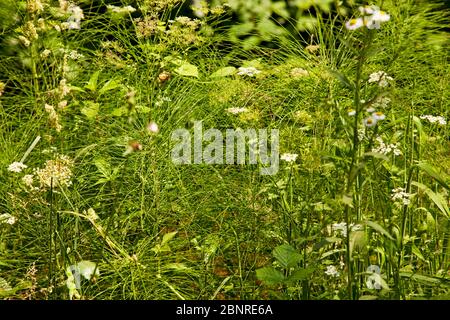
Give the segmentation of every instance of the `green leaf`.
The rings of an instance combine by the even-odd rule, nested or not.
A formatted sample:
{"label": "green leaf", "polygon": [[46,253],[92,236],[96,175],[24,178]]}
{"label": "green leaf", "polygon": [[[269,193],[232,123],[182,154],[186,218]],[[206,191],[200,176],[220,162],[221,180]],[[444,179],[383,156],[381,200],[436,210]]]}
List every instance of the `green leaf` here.
{"label": "green leaf", "polygon": [[234,67],[232,67],[228,66],[230,67],[226,67],[219,69],[212,74],[211,75],[210,77],[212,78],[219,77],[224,77],[235,74],[236,72],[236,68]]}
{"label": "green leaf", "polygon": [[285,278],[285,277],[281,272],[277,270],[272,267],[265,267],[256,270],[256,274],[257,278],[265,283],[270,285],[273,284],[279,284],[284,282]]}
{"label": "green leaf", "polygon": [[101,173],[105,179],[106,177],[108,180],[111,176],[111,168],[107,161],[103,158],[95,158],[93,162],[94,162],[94,164]]}
{"label": "green leaf", "polygon": [[97,89],[98,78],[100,73],[100,71],[95,71],[91,76],[87,84],[86,86],[85,84],[85,88],[93,92],[95,92]]}
{"label": "green leaf", "polygon": [[316,270],[312,268],[307,268],[305,269],[300,269],[296,270],[288,277],[287,281],[292,282],[305,280],[309,278],[313,273]]}
{"label": "green leaf", "polygon": [[421,162],[416,166],[418,167],[424,171],[430,176],[433,178],[440,184],[447,189],[450,190],[450,185],[449,187],[450,182],[450,178],[444,173],[439,173],[434,167],[429,164],[425,162]]}
{"label": "green leaf", "polygon": [[165,245],[172,240],[177,233],[177,231],[173,231],[175,232],[169,232],[171,233],[164,234],[163,238],[161,242],[161,246],[164,246]]}
{"label": "green leaf", "polygon": [[338,79],[341,83],[342,84],[346,87],[352,90],[354,89],[354,86],[348,78],[343,74],[337,71],[333,70],[328,70],[329,73]]}
{"label": "green leaf", "polygon": [[180,75],[184,76],[197,77],[198,79],[198,68],[195,66],[186,62],[185,62],[182,64],[177,69],[173,70]]}
{"label": "green leaf", "polygon": [[365,221],[365,224],[369,226],[375,230],[376,231],[383,235],[392,240],[394,240],[394,238],[381,226],[378,223],[370,221]]}
{"label": "green leaf", "polygon": [[115,116],[120,117],[126,114],[127,114],[128,110],[128,108],[124,106],[121,107],[113,109],[113,111],[111,113],[112,116]]}
{"label": "green leaf", "polygon": [[99,95],[101,95],[107,92],[115,89],[121,86],[121,84],[119,81],[115,80],[108,80],[99,91]]}
{"label": "green leaf", "polygon": [[439,285],[441,284],[441,280],[436,278],[423,275],[419,274],[415,274],[406,272],[400,272],[400,276],[403,277],[405,277],[423,284],[428,285],[434,286],[435,285]]}
{"label": "green leaf", "polygon": [[301,254],[296,251],[292,246],[285,244],[284,244],[277,247],[273,250],[273,255],[284,269],[289,269],[287,268],[295,267],[302,258]]}
{"label": "green leaf", "polygon": [[84,106],[81,110],[81,113],[86,116],[89,120],[93,120],[98,115],[99,111],[99,103],[96,103],[92,101],[85,101],[85,108]]}
{"label": "green leaf", "polygon": [[435,203],[444,216],[448,218],[450,216],[450,212],[448,207],[447,202],[443,195],[439,193],[436,193],[426,186],[418,182],[413,181],[411,184],[416,186],[427,194],[431,200]]}

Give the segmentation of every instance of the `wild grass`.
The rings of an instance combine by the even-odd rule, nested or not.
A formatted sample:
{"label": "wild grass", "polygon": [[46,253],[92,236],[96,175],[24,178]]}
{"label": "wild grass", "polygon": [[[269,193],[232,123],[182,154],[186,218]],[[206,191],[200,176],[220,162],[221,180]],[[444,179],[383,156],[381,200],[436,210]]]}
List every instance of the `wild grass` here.
{"label": "wild grass", "polygon": [[[37,15],[19,7],[20,17],[15,28],[43,17],[48,28],[38,29],[39,37],[27,47],[16,40],[23,32],[4,23],[1,36],[0,81],[6,85],[0,100],[0,213],[15,217],[14,225],[0,219],[0,298],[14,299],[448,299],[450,282],[449,160],[450,146],[448,125],[427,122],[421,115],[436,115],[449,119],[449,97],[448,36],[441,29],[449,15],[427,1],[382,1],[382,6],[392,17],[379,30],[349,31],[343,25],[349,18],[337,14],[329,19],[318,18],[318,25],[303,41],[297,37],[280,39],[278,49],[261,48],[250,51],[224,45],[224,34],[213,28],[221,18],[216,16],[194,32],[192,42],[182,42],[179,33],[140,37],[136,32],[138,12],[113,20],[103,5],[91,6],[82,3],[84,15],[80,30],[55,31],[54,26],[68,19],[53,15],[49,7]],[[204,128],[275,128],[280,130],[280,153],[299,154],[294,163],[281,162],[278,175],[261,177],[257,165],[175,165],[171,159],[171,133],[178,128],[191,128],[196,120],[202,120]],[[56,159],[63,154],[73,160],[69,185],[62,185],[54,176],[47,187],[34,183],[35,191],[26,186],[21,177],[46,167],[46,161]],[[69,290],[70,267],[82,261],[92,261],[100,274],[82,280],[77,292]],[[374,127],[363,127],[367,104],[384,95],[392,101],[382,110],[386,117]],[[249,64],[262,71],[257,77],[238,76],[210,77],[212,73],[226,66],[238,67]],[[42,138],[23,163],[29,167],[19,174],[8,170],[9,164],[20,160],[37,135]],[[386,89],[367,82],[370,74],[382,70],[394,79]],[[388,145],[397,143],[402,155],[373,153],[379,135]],[[408,206],[392,200],[392,189],[400,188],[413,195]],[[198,77],[176,73],[181,63],[197,66]],[[157,12],[161,22],[177,17],[177,6]],[[368,266],[380,267],[376,288],[367,284],[371,275]],[[343,222],[360,226],[345,236],[335,225]],[[226,112],[227,108],[245,108],[249,111],[236,115]],[[158,134],[145,129],[151,121],[158,124]],[[291,73],[295,67],[309,72],[295,78]],[[72,49],[83,55],[75,60],[69,57]],[[53,105],[57,119],[43,107]],[[4,4],[0,13],[14,10]],[[358,110],[354,117],[348,115],[349,109]],[[46,48],[52,52],[46,58],[42,54]],[[61,91],[66,79],[68,94]],[[67,100],[67,107],[56,107]],[[166,80],[162,72],[171,73]],[[327,273],[333,265],[335,272]]]}

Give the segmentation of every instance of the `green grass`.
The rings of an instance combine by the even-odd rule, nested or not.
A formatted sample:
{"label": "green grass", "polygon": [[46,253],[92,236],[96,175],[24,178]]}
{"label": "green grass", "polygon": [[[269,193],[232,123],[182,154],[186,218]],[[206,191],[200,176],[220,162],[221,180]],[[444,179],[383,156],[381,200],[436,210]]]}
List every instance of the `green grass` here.
{"label": "green grass", "polygon": [[[82,30],[38,30],[39,36],[29,47],[13,42],[21,33],[4,24],[1,36],[0,77],[6,88],[0,99],[0,212],[17,218],[13,225],[0,221],[0,297],[8,299],[70,299],[67,268],[83,260],[95,262],[100,275],[83,280],[75,298],[92,299],[449,299],[450,292],[449,129],[419,118],[428,114],[450,118],[449,97],[448,35],[439,29],[448,18],[448,12],[437,11],[426,1],[383,1],[383,7],[392,17],[377,30],[347,31],[342,24],[349,18],[338,15],[320,20],[306,42],[293,37],[280,39],[278,49],[258,48],[248,52],[226,42],[220,29],[212,36],[206,28],[196,31],[193,43],[183,43],[177,35],[136,36],[134,20],[113,21],[97,7],[85,7]],[[174,165],[171,160],[171,133],[178,128],[192,129],[195,120],[203,120],[203,128],[275,128],[280,130],[280,153],[298,153],[296,163],[281,162],[277,176],[261,176],[257,165]],[[54,185],[32,191],[20,179],[61,154],[73,159],[71,185]],[[386,119],[366,130],[361,123],[366,114],[359,100],[370,101],[381,94],[392,100],[383,110]],[[256,77],[231,76],[214,78],[209,75],[226,66],[239,67],[248,63],[263,71]],[[382,157],[371,153],[377,135],[387,143],[397,143],[402,155]],[[21,174],[8,171],[9,164],[20,160],[37,135],[42,138],[24,162],[28,167]],[[369,289],[366,283],[368,265],[380,266],[383,289]],[[367,82],[370,74],[383,69],[394,79],[386,89]],[[414,195],[406,207],[391,199],[391,190],[400,186]],[[361,225],[361,230],[353,230],[348,238],[332,230],[332,225],[343,221]],[[197,67],[198,77],[177,74],[178,58]],[[54,105],[62,129],[58,133],[43,105]],[[38,15],[51,25],[62,22],[47,9]],[[39,19],[22,9],[17,27]],[[76,50],[84,56],[74,61],[58,49]],[[66,79],[71,91],[64,97],[58,89],[61,79]],[[164,22],[177,13],[176,8],[158,13]],[[160,130],[156,135],[145,130],[150,120],[157,123]],[[307,76],[292,77],[293,67],[308,70]],[[139,143],[143,149],[124,154],[131,142]],[[234,107],[249,110],[236,116],[224,110]],[[338,276],[326,275],[327,266],[336,266]],[[171,74],[166,82],[157,79],[164,70]],[[364,139],[354,139],[359,128],[365,130]],[[348,109],[359,109],[355,117],[348,116]],[[40,56],[44,49],[52,50],[47,58]],[[68,101],[65,108],[56,107],[63,100]],[[312,52],[307,45],[320,45]],[[134,91],[135,101],[126,95]],[[204,22],[214,26],[217,20]],[[94,210],[98,218],[89,217]]]}

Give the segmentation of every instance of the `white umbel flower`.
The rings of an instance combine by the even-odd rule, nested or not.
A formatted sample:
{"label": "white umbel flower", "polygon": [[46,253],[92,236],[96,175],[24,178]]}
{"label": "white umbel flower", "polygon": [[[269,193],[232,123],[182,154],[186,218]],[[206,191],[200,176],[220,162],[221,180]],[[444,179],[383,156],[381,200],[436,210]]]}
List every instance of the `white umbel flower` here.
{"label": "white umbel flower", "polygon": [[298,156],[298,154],[285,153],[280,156],[281,161],[282,160],[288,162],[295,162]]}
{"label": "white umbel flower", "polygon": [[237,114],[245,112],[249,111],[248,110],[247,108],[243,108],[234,107],[226,109],[226,112],[233,114]]}
{"label": "white umbel flower", "polygon": [[15,217],[7,213],[3,213],[5,214],[0,214],[0,223],[5,223],[11,225],[16,224],[14,223],[18,220]]}
{"label": "white umbel flower", "polygon": [[326,274],[333,277],[337,277],[339,276],[339,272],[335,266],[331,265],[329,266],[327,266],[327,270],[325,271],[325,275]]}
{"label": "white umbel flower", "polygon": [[441,116],[426,115],[422,115],[421,117],[420,115],[420,119],[425,119],[429,121],[431,123],[436,123],[436,121],[439,125],[443,125],[442,126],[447,124],[447,122],[445,118]]}
{"label": "white umbel flower", "polygon": [[392,81],[393,79],[392,77],[388,76],[386,72],[382,71],[377,71],[379,72],[375,72],[369,75],[369,79],[368,82],[371,83],[375,82],[376,84],[377,82],[380,87],[387,87],[389,83],[388,81]]}
{"label": "white umbel flower", "polygon": [[407,193],[405,189],[400,187],[392,190],[391,198],[393,201],[400,202],[405,206],[410,204],[410,199],[412,196],[412,194]]}
{"label": "white umbel flower", "polygon": [[13,162],[8,166],[8,170],[11,172],[20,173],[23,169],[27,168],[27,166],[21,162]]}
{"label": "white umbel flower", "polygon": [[240,67],[239,66],[237,75],[245,75],[251,77],[253,77],[262,72],[254,67]]}

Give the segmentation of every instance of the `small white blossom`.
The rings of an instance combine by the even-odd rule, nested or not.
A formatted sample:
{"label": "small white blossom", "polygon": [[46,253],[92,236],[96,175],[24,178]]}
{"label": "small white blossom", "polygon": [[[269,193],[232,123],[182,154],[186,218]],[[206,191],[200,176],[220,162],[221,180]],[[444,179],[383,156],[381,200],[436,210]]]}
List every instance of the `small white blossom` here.
{"label": "small white blossom", "polygon": [[157,133],[159,132],[159,128],[157,124],[154,122],[150,122],[147,126],[147,128],[148,132],[153,133]]}
{"label": "small white blossom", "polygon": [[19,173],[24,169],[28,167],[27,166],[21,162],[14,162],[8,166],[8,170],[12,172]]}
{"label": "small white blossom", "polygon": [[137,10],[133,7],[129,5],[124,7],[120,7],[112,5],[107,5],[107,8],[113,12],[115,13],[124,14],[132,13],[136,11]]}
{"label": "small white blossom", "polygon": [[253,77],[258,74],[262,72],[254,67],[240,67],[239,66],[237,75],[244,75],[248,76]]}
{"label": "small white blossom", "polygon": [[72,15],[68,18],[67,22],[68,26],[66,27],[70,30],[71,29],[81,29],[81,21],[84,17],[83,11],[79,6],[71,5],[70,5],[68,9],[68,12]]}
{"label": "small white blossom", "polygon": [[326,274],[333,277],[337,277],[339,276],[339,272],[335,266],[331,265],[329,266],[327,266],[327,270],[325,271],[325,275]]}
{"label": "small white blossom", "polygon": [[377,143],[378,141],[378,145],[377,147],[372,149],[372,152],[379,153],[385,155],[392,153],[396,156],[400,155],[402,154],[399,148],[399,144],[398,143],[392,144],[386,144],[381,137],[378,136],[376,139]]}
{"label": "small white blossom", "polygon": [[248,110],[247,108],[243,108],[234,107],[226,109],[226,111],[232,114],[237,114],[245,112],[249,111]]}
{"label": "small white blossom", "polygon": [[376,82],[381,87],[387,87],[389,83],[388,81],[392,81],[393,79],[393,78],[389,76],[383,71],[377,71],[379,72],[375,72],[369,75],[369,79],[368,82],[371,83]]}
{"label": "small white blossom", "polygon": [[280,156],[281,161],[282,160],[288,162],[295,162],[298,156],[298,154],[285,153]]}
{"label": "small white blossom", "polygon": [[399,187],[392,190],[391,198],[393,201],[400,202],[405,206],[410,204],[410,199],[412,196],[412,194],[407,193],[404,188]]}
{"label": "small white blossom", "polygon": [[375,10],[371,16],[365,17],[364,22],[364,23],[368,29],[380,29],[381,25],[381,22],[386,22],[390,20],[390,15],[385,12],[380,10]]}
{"label": "small white blossom", "polygon": [[374,112],[373,114],[372,112],[372,117],[376,120],[378,121],[383,120],[385,119],[385,115],[381,112]]}
{"label": "small white blossom", "polygon": [[3,213],[5,214],[0,214],[0,223],[5,223],[11,225],[16,224],[14,223],[18,220],[15,217],[7,213]]}
{"label": "small white blossom", "polygon": [[377,119],[373,118],[375,117],[370,116],[363,120],[365,126],[368,127],[372,127],[376,125],[377,123]]}
{"label": "small white blossom", "polygon": [[439,125],[443,125],[442,126],[447,124],[446,119],[444,117],[440,116],[427,115],[424,115],[420,116],[420,119],[425,119],[429,121],[431,123],[436,123],[436,121]]}
{"label": "small white blossom", "polygon": [[[339,235],[346,237],[347,235],[347,224],[344,222],[340,222],[342,223],[336,223],[332,225],[332,229],[334,233],[335,232]],[[363,226],[359,224],[355,224],[351,223],[350,225],[350,229],[353,233],[353,231],[358,231],[363,230]]]}
{"label": "small white blossom", "polygon": [[356,114],[356,110],[352,109],[351,109],[349,110],[348,111],[348,116],[355,116]]}
{"label": "small white blossom", "polygon": [[373,104],[372,103],[373,108],[377,109],[381,109],[386,108],[391,101],[391,99],[387,97],[379,97],[379,98],[375,100]]}
{"label": "small white blossom", "polygon": [[352,19],[348,21],[345,23],[345,27],[349,30],[355,30],[359,28],[364,26],[364,22],[362,18],[355,18],[357,19]]}

